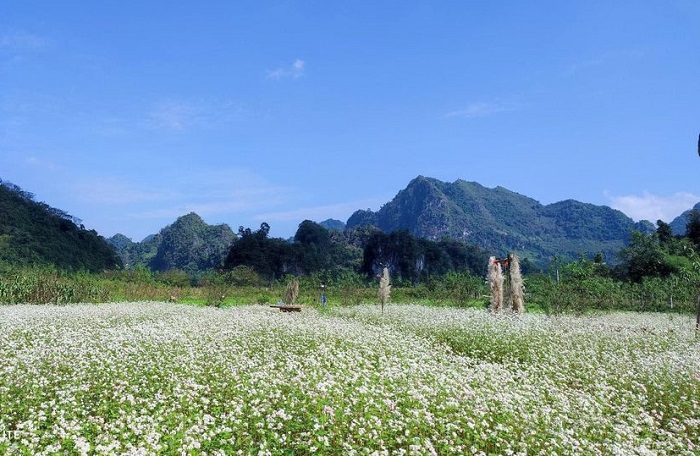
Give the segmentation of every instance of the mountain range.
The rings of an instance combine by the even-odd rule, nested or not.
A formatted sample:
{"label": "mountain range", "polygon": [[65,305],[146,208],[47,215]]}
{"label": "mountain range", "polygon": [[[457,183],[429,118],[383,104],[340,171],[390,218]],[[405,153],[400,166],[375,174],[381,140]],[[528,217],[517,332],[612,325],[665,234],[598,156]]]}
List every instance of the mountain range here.
{"label": "mountain range", "polygon": [[574,259],[582,255],[589,257],[601,252],[608,261],[614,262],[618,251],[626,245],[632,230],[648,233],[656,228],[650,221],[636,222],[620,211],[606,206],[598,206],[573,200],[567,200],[547,205],[499,186],[491,189],[474,182],[459,180],[449,183],[422,176],[414,179],[389,202],[376,211],[358,210],[347,220],[346,229],[367,225],[373,225],[386,232],[406,230],[418,237],[436,240],[446,237],[477,245],[498,256],[513,251],[540,264],[555,256]]}
{"label": "mountain range", "polygon": [[[363,227],[374,227],[386,232],[405,230],[418,237],[434,240],[452,238],[480,247],[498,257],[512,251],[536,263],[545,264],[554,256],[569,260],[602,253],[608,262],[614,263],[620,249],[626,245],[632,230],[649,233],[656,229],[650,221],[636,222],[616,209],[570,200],[544,205],[533,199],[502,187],[488,188],[477,183],[460,180],[450,183],[419,175],[378,211],[358,210],[345,222],[329,219],[318,223],[327,229],[346,233],[333,238],[340,242],[344,239],[355,246],[362,236],[353,236]],[[157,271],[181,269],[193,274],[220,266],[237,236],[228,225],[208,225],[195,213],[186,214],[156,233],[137,243],[120,233],[106,240],[93,230],[86,230],[79,221],[64,212],[33,200],[33,195],[8,182],[0,181],[0,264],[52,264],[60,268],[83,269],[94,271],[118,267],[120,262],[127,268],[142,266]],[[700,210],[699,203],[670,222],[674,234],[683,234],[691,209]]]}

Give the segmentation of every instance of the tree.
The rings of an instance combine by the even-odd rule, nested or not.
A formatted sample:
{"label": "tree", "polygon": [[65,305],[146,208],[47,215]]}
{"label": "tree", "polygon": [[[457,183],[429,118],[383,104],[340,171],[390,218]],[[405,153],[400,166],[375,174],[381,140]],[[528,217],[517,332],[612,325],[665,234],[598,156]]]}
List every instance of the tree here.
{"label": "tree", "polygon": [[[488,263],[489,255],[485,250],[477,246],[468,244],[464,242],[452,239],[446,238],[437,242],[442,250],[444,250],[450,258],[453,270],[457,271],[466,270],[474,275],[482,275],[484,266]],[[524,266],[524,272],[527,272]]]}
{"label": "tree", "polygon": [[670,243],[674,239],[672,227],[668,224],[659,219],[656,223],[657,223],[657,228],[656,233],[658,237],[660,245],[664,245]]}
{"label": "tree", "polygon": [[331,239],[327,229],[320,225],[310,220],[305,220],[299,226],[294,238],[296,243],[295,250],[298,268],[304,273],[312,273],[316,271],[332,269],[331,256],[332,250]]}
{"label": "tree", "polygon": [[700,210],[692,209],[688,217],[688,221],[686,225],[686,229],[685,236],[696,246],[696,250],[700,251]]}
{"label": "tree", "polygon": [[634,282],[641,282],[644,277],[668,277],[673,271],[673,267],[666,262],[666,255],[659,242],[658,237],[655,233],[649,235],[634,231],[632,233],[629,245],[621,250],[619,254],[623,269],[627,277]]}
{"label": "tree", "polygon": [[366,243],[363,253],[361,272],[370,276],[377,276],[384,266],[388,266],[394,276],[415,283],[430,277],[442,276],[452,271],[462,271],[466,270],[473,274],[480,275],[488,260],[488,256],[485,251],[477,247],[468,245],[460,241],[449,239],[444,239],[438,242],[416,237],[406,230],[397,230],[388,235],[380,231],[372,233]]}
{"label": "tree", "polygon": [[310,220],[304,220],[299,226],[295,235],[294,240],[304,245],[315,245],[321,248],[327,248],[330,243],[330,236],[327,229],[320,225]]}
{"label": "tree", "polygon": [[384,267],[388,267],[404,280],[417,281],[419,277],[419,267],[425,267],[424,263],[420,264],[421,253],[417,239],[406,230],[399,230],[387,235],[381,232],[373,234],[370,238],[364,250],[362,272],[371,276],[377,276]]}
{"label": "tree", "polygon": [[224,269],[232,269],[240,265],[248,266],[263,277],[269,279],[277,278],[294,271],[295,265],[292,245],[281,239],[267,237],[271,227],[266,223],[262,223],[260,229],[254,232],[248,229],[239,228],[239,236],[230,249],[224,264]]}

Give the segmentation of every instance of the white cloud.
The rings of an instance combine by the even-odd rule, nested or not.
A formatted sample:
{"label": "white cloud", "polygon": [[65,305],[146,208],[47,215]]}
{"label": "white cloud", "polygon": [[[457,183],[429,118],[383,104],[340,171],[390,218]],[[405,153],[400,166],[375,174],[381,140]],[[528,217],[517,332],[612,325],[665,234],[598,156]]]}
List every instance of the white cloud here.
{"label": "white cloud", "polygon": [[610,206],[621,211],[636,221],[644,220],[648,220],[654,223],[658,220],[662,220],[668,223],[685,211],[691,208],[700,201],[700,196],[695,195],[687,192],[679,192],[669,196],[660,196],[645,192],[641,195],[630,195],[616,196],[610,195],[606,192],[605,196],[610,202]]}
{"label": "white cloud", "polygon": [[305,62],[297,58],[291,65],[278,68],[274,70],[269,70],[267,73],[267,78],[270,79],[277,80],[290,78],[293,79],[298,79],[304,75],[305,67]]}
{"label": "white cloud", "polygon": [[508,102],[476,102],[468,105],[462,109],[449,112],[444,115],[445,118],[473,118],[489,116],[503,112],[513,111],[517,109],[518,107],[516,103]]}

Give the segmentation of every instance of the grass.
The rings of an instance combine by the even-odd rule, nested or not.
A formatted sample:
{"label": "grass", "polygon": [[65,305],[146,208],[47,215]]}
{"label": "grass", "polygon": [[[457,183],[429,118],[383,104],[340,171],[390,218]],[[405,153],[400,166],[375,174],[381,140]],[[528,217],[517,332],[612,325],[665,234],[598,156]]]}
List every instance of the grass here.
{"label": "grass", "polygon": [[659,314],[615,314],[581,317],[548,317],[544,315],[494,316],[483,310],[389,304],[383,315],[377,305],[334,307],[320,311],[310,307],[298,314],[284,314],[260,305],[218,308],[148,302],[114,304],[54,306],[0,305],[0,453],[15,454],[498,454],[699,454],[700,442],[700,346],[691,317]]}

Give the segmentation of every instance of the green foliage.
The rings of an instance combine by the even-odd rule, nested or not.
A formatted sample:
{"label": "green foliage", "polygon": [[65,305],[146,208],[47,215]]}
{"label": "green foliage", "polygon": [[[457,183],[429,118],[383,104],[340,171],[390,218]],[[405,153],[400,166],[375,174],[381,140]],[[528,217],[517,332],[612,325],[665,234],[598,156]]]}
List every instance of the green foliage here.
{"label": "green foliage", "polygon": [[183,270],[177,269],[173,269],[162,272],[155,274],[155,279],[159,282],[161,282],[167,285],[175,287],[186,287],[192,285],[192,276]]}
{"label": "green foliage", "polygon": [[276,303],[277,301],[273,295],[267,290],[262,290],[264,291],[260,291],[256,298],[255,303],[258,304],[269,304]]}
{"label": "green foliage", "polygon": [[254,232],[249,229],[239,228],[238,237],[231,247],[224,263],[224,269],[232,269],[238,266],[248,266],[262,277],[268,280],[276,280],[293,270],[293,253],[291,245],[282,239],[268,237],[270,226],[264,222],[258,230]]}
{"label": "green foliage", "polygon": [[33,200],[33,195],[8,182],[0,181],[0,265],[25,266],[35,266],[52,265],[60,269],[77,271],[82,270],[94,272],[119,267],[120,261],[112,247],[93,230],[87,230],[82,225],[78,226],[80,221],[60,210]]}
{"label": "green foliage", "polygon": [[126,268],[134,268],[140,266],[146,266],[155,271],[163,272],[174,269],[182,270],[195,279],[205,272],[221,267],[229,249],[236,237],[228,225],[207,225],[196,213],[191,213],[177,219],[174,223],[162,229],[158,234],[150,236],[140,242],[134,242],[119,233],[108,240],[115,248]]}
{"label": "green foliage", "polygon": [[262,224],[260,230],[254,231],[240,227],[238,238],[230,249],[223,268],[229,271],[239,266],[247,266],[266,281],[275,281],[288,274],[299,276],[311,275],[320,271],[333,275],[354,271],[359,263],[359,250],[348,243],[343,234],[336,231],[330,232],[319,224],[306,220],[300,224],[293,242],[268,237],[269,225]]}
{"label": "green foliage", "polygon": [[254,287],[263,285],[264,281],[251,267],[243,265],[238,265],[227,271],[223,272],[226,281],[230,286],[243,287],[250,286]]}
{"label": "green foliage", "polygon": [[700,250],[700,210],[694,209],[688,214],[688,221],[686,226],[686,230],[685,237],[690,240],[697,250]]}
{"label": "green foliage", "polygon": [[437,242],[417,238],[404,229],[387,234],[378,231],[370,237],[364,250],[361,272],[370,277],[378,275],[385,265],[389,268],[397,284],[416,284],[434,277],[441,277],[448,273],[456,271],[468,271],[474,274],[481,274],[488,257],[485,251],[454,240],[444,240]]}
{"label": "green foliage", "polygon": [[34,267],[22,269],[9,269],[4,271],[0,278],[0,303],[7,304],[23,303],[38,304],[64,304],[80,302],[105,302],[109,296],[109,290],[99,280],[97,276],[86,273],[67,273],[52,267]]}
{"label": "green foliage", "polygon": [[181,269],[192,275],[220,267],[231,245],[235,239],[235,235],[227,225],[209,226],[194,212],[177,219],[175,223],[161,230],[159,243],[155,255],[148,263],[151,269],[155,271],[166,271],[172,269]]}
{"label": "green foliage", "polygon": [[327,270],[332,268],[330,250],[332,245],[330,236],[328,230],[320,225],[308,220],[304,220],[299,226],[294,238],[295,241],[298,245],[296,251],[296,262],[303,273],[308,273],[320,270]]}
{"label": "green foliage", "polygon": [[673,231],[671,226],[661,220],[657,220],[657,228],[656,233],[658,237],[660,245],[666,245],[673,241]]}
{"label": "green foliage", "polygon": [[673,268],[665,260],[665,252],[659,241],[658,235],[654,234],[645,234],[633,231],[629,245],[621,250],[619,254],[626,275],[634,282],[640,282],[643,277],[667,277],[673,272]]}

